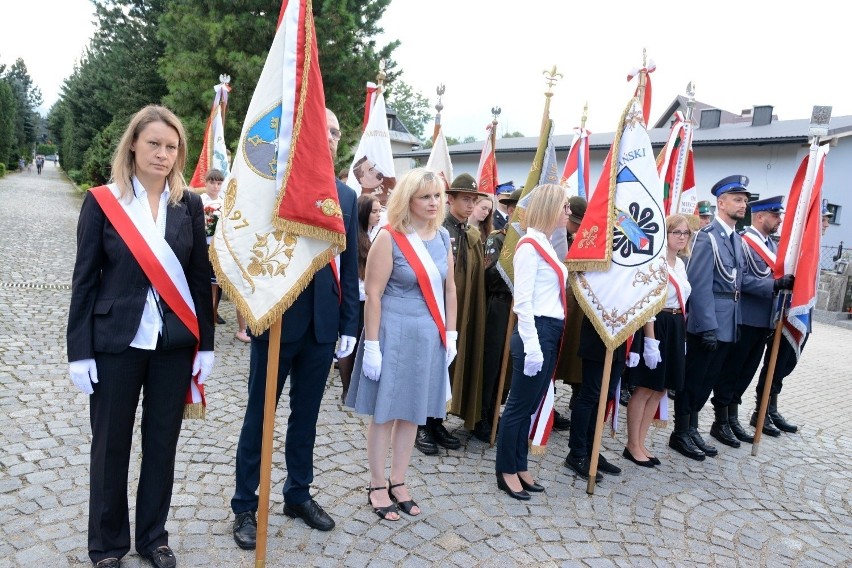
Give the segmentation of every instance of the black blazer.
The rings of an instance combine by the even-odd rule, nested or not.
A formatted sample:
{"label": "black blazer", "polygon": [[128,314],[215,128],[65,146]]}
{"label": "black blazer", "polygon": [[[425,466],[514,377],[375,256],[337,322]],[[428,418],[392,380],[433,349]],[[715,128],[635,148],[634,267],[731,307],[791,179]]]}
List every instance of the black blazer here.
{"label": "black blazer", "polygon": [[[69,361],[94,358],[95,352],[119,353],[128,347],[138,331],[150,282],[129,250],[92,195],[87,194],[82,205],[77,228],[77,253],[72,282],[72,292],[67,331],[67,353]],[[166,220],[165,239],[176,255],[184,270],[197,315],[200,333],[200,351],[212,351],[214,343],[214,330],[212,318],[212,297],[203,208],[200,197],[187,188],[180,202],[168,206]]]}
{"label": "black blazer", "polygon": [[[281,343],[300,340],[312,327],[316,343],[331,343],[336,341],[339,334],[355,337],[359,334],[358,325],[359,304],[357,251],[358,241],[357,196],[353,190],[338,180],[336,186],[346,233],[346,249],[340,254],[340,276],[342,292],[338,297],[338,285],[330,265],[326,266],[319,270],[306,288],[283,314]],[[268,341],[268,330],[256,337],[261,340]]]}

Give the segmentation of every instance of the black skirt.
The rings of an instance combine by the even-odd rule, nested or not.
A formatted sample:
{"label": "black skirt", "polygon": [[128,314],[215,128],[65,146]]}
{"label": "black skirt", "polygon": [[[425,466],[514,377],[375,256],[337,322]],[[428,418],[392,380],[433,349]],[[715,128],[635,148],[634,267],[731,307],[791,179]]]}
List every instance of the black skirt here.
{"label": "black skirt", "polygon": [[683,315],[662,311],[657,314],[654,326],[655,337],[660,343],[659,347],[662,360],[655,369],[649,369],[641,356],[644,350],[644,343],[639,345],[640,361],[638,366],[630,371],[633,386],[642,387],[657,391],[662,391],[666,389],[678,390],[683,387],[685,371],[685,321]]}

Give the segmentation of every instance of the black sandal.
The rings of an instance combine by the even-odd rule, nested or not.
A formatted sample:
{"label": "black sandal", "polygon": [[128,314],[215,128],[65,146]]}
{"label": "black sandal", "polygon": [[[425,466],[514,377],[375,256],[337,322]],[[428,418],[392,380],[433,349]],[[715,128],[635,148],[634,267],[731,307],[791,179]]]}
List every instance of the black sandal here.
{"label": "black sandal", "polygon": [[389,496],[405,514],[412,516],[416,516],[421,513],[413,514],[411,512],[414,507],[419,507],[415,501],[410,499],[406,501],[399,501],[397,497],[393,493],[392,489],[396,487],[405,486],[404,482],[396,484],[391,483],[390,479],[388,479],[388,492]]}
{"label": "black sandal", "polygon": [[[372,506],[374,511],[382,520],[395,521],[401,520],[399,516],[395,519],[390,519],[386,516],[391,513],[398,513],[397,505],[392,503],[391,505],[383,507],[375,507],[370,499],[370,494],[374,491],[387,489],[387,486],[375,487],[367,487],[366,489],[368,493],[368,505]],[[394,500],[389,491],[388,491],[390,499]]]}

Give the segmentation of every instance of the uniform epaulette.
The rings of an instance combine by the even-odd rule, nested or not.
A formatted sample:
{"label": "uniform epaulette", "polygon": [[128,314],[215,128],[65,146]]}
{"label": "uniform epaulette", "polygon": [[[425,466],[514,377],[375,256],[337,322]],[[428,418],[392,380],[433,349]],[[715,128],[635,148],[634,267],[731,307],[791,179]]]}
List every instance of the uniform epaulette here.
{"label": "uniform epaulette", "polygon": [[714,230],[713,229],[712,225],[708,225],[704,227],[699,230],[706,233],[710,233]]}

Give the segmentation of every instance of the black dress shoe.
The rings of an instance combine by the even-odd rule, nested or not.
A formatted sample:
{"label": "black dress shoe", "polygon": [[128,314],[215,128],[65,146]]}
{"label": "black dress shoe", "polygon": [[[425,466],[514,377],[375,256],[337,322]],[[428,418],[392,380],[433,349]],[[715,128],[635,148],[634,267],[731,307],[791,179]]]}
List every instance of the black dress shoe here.
{"label": "black dress shoe", "polygon": [[487,420],[483,419],[477,422],[472,432],[474,437],[479,440],[485,443],[490,443],[491,431],[491,425]]}
{"label": "black dress shoe", "polygon": [[220,325],[228,323],[217,313],[215,317],[216,317],[216,323]]}
{"label": "black dress shoe", "polygon": [[246,511],[248,512],[236,513],[233,525],[233,536],[236,543],[241,549],[248,550],[254,550],[256,546],[257,524],[254,511]]}
{"label": "black dress shoe", "polygon": [[447,449],[453,450],[461,448],[461,441],[447,431],[442,422],[438,421],[434,421],[432,425],[431,432],[435,443]]}
{"label": "black dress shoe", "polygon": [[544,492],[545,488],[536,482],[534,481],[530,484],[524,481],[524,479],[519,476],[519,480],[522,486],[526,491],[531,492]]}
{"label": "black dress shoe", "polygon": [[735,448],[740,448],[741,443],[733,433],[728,422],[714,422],[711,426],[710,435],[725,445]]}
{"label": "black dress shoe", "polygon": [[619,476],[622,470],[618,467],[611,463],[606,460],[602,454],[599,454],[598,459],[598,470],[603,473],[614,476]]}
{"label": "black dress shoe", "polygon": [[157,568],[176,568],[176,558],[169,546],[165,545],[166,546],[161,546],[143,555],[146,558]]}
{"label": "black dress shoe", "polygon": [[669,447],[688,458],[698,461],[703,461],[706,457],[703,451],[702,451],[696,446],[688,432],[682,432],[676,431],[671,434],[669,442]]}
{"label": "black dress shoe", "polygon": [[426,455],[434,455],[439,452],[438,448],[431,434],[427,428],[423,426],[418,426],[415,442],[415,447],[421,452]]}
{"label": "black dress shoe", "polygon": [[774,426],[780,430],[787,433],[796,433],[798,430],[798,426],[788,422],[780,413],[777,408],[778,396],[777,394],[772,394],[769,402],[767,414],[771,419]]}
{"label": "black dress shoe", "polygon": [[555,430],[562,431],[569,430],[571,425],[571,421],[569,417],[561,415],[559,412],[554,411],[553,428]]}
{"label": "black dress shoe", "polygon": [[108,558],[100,561],[94,564],[94,568],[117,568],[121,565],[119,559],[115,558]]}
{"label": "black dress shoe", "polygon": [[296,505],[285,503],[283,513],[292,518],[300,517],[309,527],[324,531],[331,531],[335,526],[335,522],[314,499],[310,499],[303,503]]}
{"label": "black dress shoe", "polygon": [[651,468],[655,465],[651,459],[645,461],[641,461],[635,458],[626,446],[623,451],[622,456],[637,465],[644,467]]}
{"label": "black dress shoe", "polygon": [[[588,457],[581,457],[583,458],[574,457],[569,454],[564,461],[565,466],[574,471],[577,475],[583,479],[589,479],[589,471],[590,461]],[[600,482],[603,478],[602,472],[598,471],[596,473],[596,482]]]}
{"label": "black dress shoe", "polygon": [[697,429],[691,427],[689,434],[693,442],[705,455],[710,457],[714,457],[718,455],[718,451],[715,447],[710,445],[705,442],[703,438],[700,434]]}
{"label": "black dress shoe", "polygon": [[[781,433],[779,429],[775,427],[771,418],[767,412],[763,426],[762,433],[769,436],[774,437],[780,437]],[[755,411],[752,416],[750,422],[751,426],[757,428],[757,411]]]}
{"label": "black dress shoe", "polygon": [[523,489],[517,492],[513,491],[508,485],[505,480],[502,473],[498,472],[496,474],[498,488],[502,490],[514,499],[526,501],[531,499],[531,497],[527,491]]}

